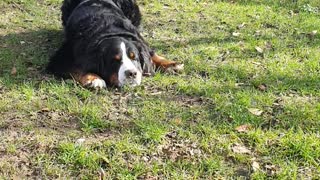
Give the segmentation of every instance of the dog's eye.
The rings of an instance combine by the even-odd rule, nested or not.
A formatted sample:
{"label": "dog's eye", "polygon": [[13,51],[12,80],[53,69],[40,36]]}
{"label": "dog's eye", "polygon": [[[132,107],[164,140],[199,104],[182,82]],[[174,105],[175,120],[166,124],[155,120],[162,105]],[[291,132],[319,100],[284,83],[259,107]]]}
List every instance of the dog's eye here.
{"label": "dog's eye", "polygon": [[130,52],[129,55],[129,57],[131,60],[135,60],[135,54],[132,52]]}

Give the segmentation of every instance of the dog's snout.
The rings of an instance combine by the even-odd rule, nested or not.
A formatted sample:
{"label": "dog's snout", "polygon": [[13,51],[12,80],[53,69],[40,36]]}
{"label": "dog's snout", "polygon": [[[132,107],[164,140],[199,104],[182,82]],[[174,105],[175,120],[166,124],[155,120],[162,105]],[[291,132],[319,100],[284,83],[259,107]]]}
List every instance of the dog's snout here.
{"label": "dog's snout", "polygon": [[126,70],[125,72],[126,78],[136,78],[137,74],[137,71],[133,70]]}

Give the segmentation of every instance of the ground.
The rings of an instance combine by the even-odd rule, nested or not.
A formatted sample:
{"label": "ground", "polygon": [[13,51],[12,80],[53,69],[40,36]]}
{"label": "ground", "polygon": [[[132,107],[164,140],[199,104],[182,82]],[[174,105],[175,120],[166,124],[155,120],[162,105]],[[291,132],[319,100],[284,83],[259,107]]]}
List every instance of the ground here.
{"label": "ground", "polygon": [[319,179],[320,169],[320,67],[319,63],[320,55],[320,7],[317,0],[278,1],[258,0],[221,1],[199,0],[138,0],[144,15],[143,23],[144,35],[153,48],[157,49],[159,54],[185,64],[185,71],[181,74],[164,74],[158,73],[153,77],[148,77],[143,80],[143,85],[135,88],[109,89],[98,91],[82,88],[73,81],[56,79],[43,71],[48,59],[60,45],[63,37],[60,16],[61,0],[1,0],[0,6],[0,179],[68,179],[72,178],[87,179],[198,179]]}

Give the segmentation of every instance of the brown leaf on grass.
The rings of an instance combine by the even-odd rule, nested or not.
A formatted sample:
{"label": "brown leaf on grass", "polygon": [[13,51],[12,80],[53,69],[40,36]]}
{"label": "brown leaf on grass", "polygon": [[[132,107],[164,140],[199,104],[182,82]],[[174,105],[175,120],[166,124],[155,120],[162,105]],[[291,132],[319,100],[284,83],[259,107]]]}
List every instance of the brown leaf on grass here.
{"label": "brown leaf on grass", "polygon": [[246,147],[242,145],[238,144],[234,144],[232,147],[232,151],[235,153],[240,154],[251,154],[251,151]]}
{"label": "brown leaf on grass", "polygon": [[201,149],[198,144],[189,140],[186,140],[180,139],[176,136],[174,132],[173,131],[171,135],[168,134],[166,137],[167,142],[163,145],[158,146],[158,155],[161,157],[166,158],[172,161],[177,161],[181,159],[197,159],[202,156],[202,152]]}
{"label": "brown leaf on grass", "polygon": [[233,31],[232,36],[237,37],[239,37],[241,34],[242,33],[234,32]]}
{"label": "brown leaf on grass", "polygon": [[174,120],[173,118],[173,123],[176,125],[181,125],[182,123],[182,119],[180,118],[175,118]]}
{"label": "brown leaf on grass", "polygon": [[87,139],[81,138],[79,139],[77,139],[75,143],[78,147],[79,146],[83,145],[86,140]]}
{"label": "brown leaf on grass", "polygon": [[160,179],[156,176],[155,176],[150,172],[147,173],[138,177],[138,180],[143,180],[141,179],[146,180],[155,180]]}
{"label": "brown leaf on grass", "polygon": [[244,22],[236,27],[239,29],[241,29],[245,27],[246,26],[246,22],[245,24]]}
{"label": "brown leaf on grass", "polygon": [[254,36],[261,36],[262,34],[263,33],[259,30],[255,32]]}
{"label": "brown leaf on grass", "polygon": [[257,89],[261,91],[267,91],[268,88],[266,84],[261,84],[257,86]]}
{"label": "brown leaf on grass", "polygon": [[262,110],[255,108],[248,108],[248,111],[252,114],[257,116],[261,116],[263,112]]}
{"label": "brown leaf on grass", "polygon": [[244,83],[235,83],[235,87],[239,87],[246,86],[246,84]]}
{"label": "brown leaf on grass", "polygon": [[256,48],[255,46],[256,51],[262,54],[264,53],[264,50],[261,48],[257,46]]}
{"label": "brown leaf on grass", "polygon": [[315,35],[317,34],[317,30],[315,30],[310,33],[310,34],[314,36]]}
{"label": "brown leaf on grass", "polygon": [[99,171],[99,180],[105,180],[106,178],[106,174],[104,170],[105,169],[100,168]]}
{"label": "brown leaf on grass", "polygon": [[50,109],[48,108],[43,108],[39,111],[42,112],[50,112]]}
{"label": "brown leaf on grass", "polygon": [[17,70],[15,66],[11,69],[11,75],[15,76],[17,74]]}
{"label": "brown leaf on grass", "polygon": [[273,49],[273,46],[272,42],[268,41],[266,42],[265,43],[265,48],[269,50],[272,49]]}
{"label": "brown leaf on grass", "polygon": [[36,68],[32,67],[28,67],[27,70],[31,72],[34,71],[36,71]]}
{"label": "brown leaf on grass", "polygon": [[309,33],[307,33],[308,38],[310,39],[314,39],[315,35],[317,34],[317,30],[315,30]]}
{"label": "brown leaf on grass", "polygon": [[228,51],[224,51],[219,54],[218,59],[220,59],[222,61],[227,60],[225,59],[229,56],[230,52],[231,51],[226,50]]}
{"label": "brown leaf on grass", "polygon": [[260,166],[258,162],[254,161],[252,163],[252,168],[255,173],[256,171],[260,170]]}
{"label": "brown leaf on grass", "polygon": [[280,170],[274,165],[270,164],[266,164],[265,167],[264,166],[266,173],[267,171],[268,176],[273,176]]}
{"label": "brown leaf on grass", "polygon": [[242,132],[246,133],[247,132],[252,128],[251,125],[247,124],[245,124],[240,126],[239,126],[235,128],[236,131],[242,133]]}
{"label": "brown leaf on grass", "polygon": [[243,41],[239,41],[241,42],[238,42],[239,47],[242,49],[245,47],[245,43]]}

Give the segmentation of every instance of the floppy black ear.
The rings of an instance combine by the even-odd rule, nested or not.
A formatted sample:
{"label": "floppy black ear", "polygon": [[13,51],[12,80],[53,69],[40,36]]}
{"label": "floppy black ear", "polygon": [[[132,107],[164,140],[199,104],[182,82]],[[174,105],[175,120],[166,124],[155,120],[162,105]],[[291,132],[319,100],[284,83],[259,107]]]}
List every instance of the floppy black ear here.
{"label": "floppy black ear", "polygon": [[141,65],[143,72],[143,74],[154,75],[155,71],[155,68],[153,63],[151,59],[151,52],[150,48],[142,43],[138,42],[136,44],[139,51],[139,57]]}
{"label": "floppy black ear", "polygon": [[46,71],[50,73],[52,73],[57,76],[64,77],[65,77],[69,76],[69,72],[71,68],[73,61],[73,53],[71,44],[67,42],[64,42],[62,45],[55,53],[50,59],[50,60],[46,68]]}

